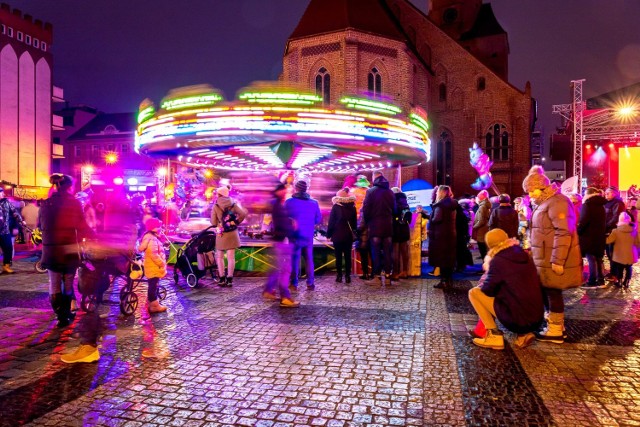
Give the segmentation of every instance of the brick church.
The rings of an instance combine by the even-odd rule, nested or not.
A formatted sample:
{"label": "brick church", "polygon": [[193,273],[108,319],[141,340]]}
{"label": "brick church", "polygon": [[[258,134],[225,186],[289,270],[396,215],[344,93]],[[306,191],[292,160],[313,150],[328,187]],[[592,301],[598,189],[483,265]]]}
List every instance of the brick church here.
{"label": "brick church", "polygon": [[483,4],[482,0],[430,0],[429,13],[425,14],[408,0],[310,0],[308,7],[288,40],[284,54],[282,80],[297,83],[310,88],[323,96],[326,103],[336,103],[342,94],[363,94],[388,100],[407,108],[419,106],[428,113],[431,128],[432,150],[430,163],[402,170],[402,182],[418,177],[434,184],[452,185],[455,194],[474,193],[470,185],[477,177],[477,173],[469,164],[469,147],[477,140],[494,162],[492,173],[499,191],[515,195],[522,194],[521,183],[530,165],[530,139],[535,117],[535,105],[529,85],[523,91],[508,83],[508,36],[496,19],[490,4]]}

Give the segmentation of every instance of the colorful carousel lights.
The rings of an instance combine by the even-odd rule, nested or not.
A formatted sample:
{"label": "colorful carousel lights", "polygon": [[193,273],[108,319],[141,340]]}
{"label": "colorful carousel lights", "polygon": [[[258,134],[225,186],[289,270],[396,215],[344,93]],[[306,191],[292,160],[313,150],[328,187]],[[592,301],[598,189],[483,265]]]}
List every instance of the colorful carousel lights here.
{"label": "colorful carousel lights", "polygon": [[219,92],[209,86],[202,85],[172,90],[162,101],[158,111],[150,100],[143,101],[138,117],[139,123],[136,138],[136,151],[151,156],[177,159],[182,162],[233,170],[277,170],[305,168],[316,171],[342,172],[399,165],[410,166],[430,160],[429,126],[425,112],[419,109],[406,112],[392,103],[355,96],[346,96],[340,99],[338,106],[324,106],[320,97],[310,93],[299,92],[277,86],[254,85],[240,92],[236,102],[224,102]]}

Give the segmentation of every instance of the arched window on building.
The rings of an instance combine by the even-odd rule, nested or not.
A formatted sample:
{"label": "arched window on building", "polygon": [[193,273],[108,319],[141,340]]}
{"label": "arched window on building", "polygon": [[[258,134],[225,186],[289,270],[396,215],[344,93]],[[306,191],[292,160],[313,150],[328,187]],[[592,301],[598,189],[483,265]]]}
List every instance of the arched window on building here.
{"label": "arched window on building", "polygon": [[451,185],[453,172],[452,168],[453,164],[452,147],[452,137],[448,131],[442,131],[438,137],[436,145],[435,159],[436,173],[436,185]]}
{"label": "arched window on building", "polygon": [[446,102],[447,98],[447,88],[445,83],[441,83],[439,86],[439,101],[442,102]]}
{"label": "arched window on building", "polygon": [[325,67],[321,67],[318,71],[316,75],[315,81],[316,95],[321,96],[325,104],[330,104],[331,87],[330,75],[328,71]]}
{"label": "arched window on building", "polygon": [[510,157],[510,141],[509,134],[505,125],[499,124],[493,124],[488,130],[485,136],[486,148],[487,154],[495,161],[507,161]]}
{"label": "arched window on building", "polygon": [[381,98],[382,94],[382,79],[378,69],[375,67],[371,69],[368,75],[368,90],[373,97]]}

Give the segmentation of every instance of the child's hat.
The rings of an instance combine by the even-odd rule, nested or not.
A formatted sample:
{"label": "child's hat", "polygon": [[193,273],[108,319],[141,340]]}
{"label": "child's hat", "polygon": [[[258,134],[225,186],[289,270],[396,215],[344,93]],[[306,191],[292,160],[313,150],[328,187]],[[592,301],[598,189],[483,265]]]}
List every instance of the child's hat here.
{"label": "child's hat", "polygon": [[629,214],[625,212],[621,212],[623,213],[620,213],[618,221],[617,226],[625,225],[629,225],[631,222],[631,218]]}
{"label": "child's hat", "polygon": [[162,222],[159,219],[151,217],[153,218],[149,218],[144,222],[145,228],[148,232],[149,231],[153,230],[162,226]]}

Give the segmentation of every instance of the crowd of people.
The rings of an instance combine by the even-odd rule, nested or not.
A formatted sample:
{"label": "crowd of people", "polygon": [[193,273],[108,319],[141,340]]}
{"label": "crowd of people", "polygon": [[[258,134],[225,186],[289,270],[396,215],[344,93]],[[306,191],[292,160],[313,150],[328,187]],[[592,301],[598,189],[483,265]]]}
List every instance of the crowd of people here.
{"label": "crowd of people", "polygon": [[[353,273],[352,247],[356,250],[362,271],[360,278],[366,283],[389,286],[409,276],[411,225],[427,220],[428,260],[439,280],[433,287],[444,290],[454,285],[454,274],[475,265],[471,250],[473,242],[477,245],[483,270],[471,269],[470,273],[482,274],[477,286],[469,291],[469,298],[480,319],[479,327],[471,332],[475,345],[496,349],[504,349],[504,337],[495,320],[517,334],[515,347],[525,347],[535,339],[557,343],[565,340],[563,290],[581,286],[588,291],[610,285],[628,288],[640,245],[637,227],[638,215],[634,196],[622,201],[617,188],[610,186],[604,191],[589,186],[583,194],[563,195],[556,184],[551,183],[541,167],[533,167],[522,183],[525,194],[512,200],[507,193],[491,198],[487,191],[456,199],[450,187],[444,185],[434,188],[429,214],[420,206],[412,213],[405,194],[398,187],[392,187],[381,172],[373,172],[371,183],[365,175],[348,176],[332,201],[326,232],[335,254],[336,283],[351,284]],[[108,204],[94,208],[86,191],[74,194],[74,180],[67,175],[53,174],[50,196],[39,205],[27,202],[21,212],[7,199],[0,186],[0,247],[3,253],[3,273],[12,274],[13,228],[24,226],[26,230],[40,227],[43,246],[41,264],[49,271],[49,295],[59,327],[67,327],[75,318],[74,278],[81,262],[79,242],[100,239],[100,245],[117,250],[130,250],[138,243],[137,250],[144,255],[144,269],[148,282],[148,313],[153,314],[168,310],[158,300],[158,281],[167,274],[167,262],[158,213],[128,197],[122,189],[114,192]],[[310,180],[304,178],[291,183],[292,189],[284,183],[273,189],[271,233],[274,267],[267,279],[262,295],[267,300],[278,301],[281,307],[300,307],[294,296],[303,277],[308,291],[315,290],[314,242],[322,218],[319,202],[309,195]],[[230,185],[221,185],[216,191],[216,198],[209,211],[211,223],[216,232],[215,251],[220,287],[232,287],[235,267],[235,251],[241,245],[238,227],[249,213],[238,201],[230,197]],[[76,353],[63,356],[64,362],[91,361],[99,358],[94,332],[88,335]],[[187,204],[174,216],[188,218],[191,207]],[[583,256],[588,264],[588,277],[583,281]],[[604,256],[611,267],[607,274],[604,270]]]}

